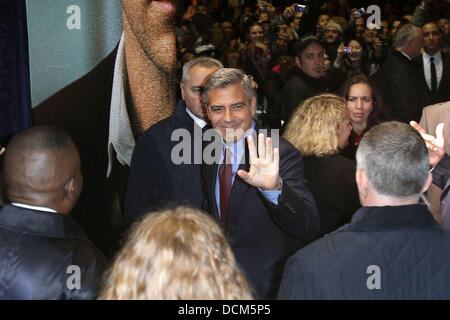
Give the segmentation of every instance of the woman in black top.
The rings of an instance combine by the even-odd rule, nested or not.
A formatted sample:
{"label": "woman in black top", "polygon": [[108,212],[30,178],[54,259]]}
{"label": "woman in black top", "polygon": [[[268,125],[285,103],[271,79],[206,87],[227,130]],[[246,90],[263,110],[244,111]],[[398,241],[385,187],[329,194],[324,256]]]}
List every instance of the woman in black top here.
{"label": "woman in black top", "polygon": [[286,129],[284,137],[296,147],[303,154],[304,173],[308,186],[314,197],[320,216],[320,228],[317,238],[335,230],[341,226],[349,222],[355,211],[360,207],[358,193],[355,178],[355,162],[340,155],[339,150],[346,146],[351,129],[350,121],[345,100],[338,96],[331,94],[323,94],[307,99],[294,113]]}
{"label": "woman in black top", "polygon": [[368,78],[362,75],[357,75],[347,80],[341,88],[341,95],[345,98],[352,126],[352,130],[349,139],[349,143],[342,151],[343,155],[351,159],[355,160],[356,149],[363,135],[372,127],[377,124],[387,120],[388,118],[384,109],[381,97],[377,92],[374,86]]}

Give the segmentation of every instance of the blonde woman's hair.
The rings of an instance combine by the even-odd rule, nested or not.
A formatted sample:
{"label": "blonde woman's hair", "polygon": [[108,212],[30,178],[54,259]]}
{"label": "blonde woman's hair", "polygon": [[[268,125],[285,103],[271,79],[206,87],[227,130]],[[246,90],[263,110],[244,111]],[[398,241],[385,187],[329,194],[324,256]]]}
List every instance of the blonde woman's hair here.
{"label": "blonde woman's hair", "polygon": [[285,131],[284,136],[291,143],[305,156],[326,157],[335,154],[339,152],[339,145],[337,135],[337,131],[343,123],[347,116],[347,108],[345,100],[341,97],[331,94],[322,94],[307,99],[295,111]]}
{"label": "blonde woman's hair", "polygon": [[233,254],[219,226],[208,216],[200,211],[184,207],[179,207],[175,209],[149,214],[139,223],[135,224],[126,244],[119,253],[113,265],[106,275],[103,288],[99,298],[104,300],[129,299],[137,300],[146,299],[156,300],[161,299],[175,300],[182,299],[253,299],[246,280],[238,267]]}

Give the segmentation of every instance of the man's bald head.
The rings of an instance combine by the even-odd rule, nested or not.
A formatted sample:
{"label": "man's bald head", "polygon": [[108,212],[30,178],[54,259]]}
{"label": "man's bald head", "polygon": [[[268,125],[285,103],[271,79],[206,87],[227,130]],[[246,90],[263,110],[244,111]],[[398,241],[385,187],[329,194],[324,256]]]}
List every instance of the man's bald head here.
{"label": "man's bald head", "polygon": [[4,180],[7,198],[12,202],[17,202],[32,205],[49,207],[61,213],[68,213],[73,207],[78,199],[82,186],[82,179],[80,171],[80,160],[78,152],[69,135],[61,129],[53,126],[42,126],[29,129],[14,136],[8,146],[4,161]]}

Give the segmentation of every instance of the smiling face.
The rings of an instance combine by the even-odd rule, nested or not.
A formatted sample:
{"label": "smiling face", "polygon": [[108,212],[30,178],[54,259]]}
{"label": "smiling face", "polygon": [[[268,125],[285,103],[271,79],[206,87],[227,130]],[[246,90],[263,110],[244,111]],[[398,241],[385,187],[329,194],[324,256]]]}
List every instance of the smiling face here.
{"label": "smiling face", "polygon": [[367,120],[369,116],[373,109],[373,101],[371,88],[367,85],[363,83],[359,83],[351,86],[349,92],[347,103],[347,107],[349,111],[350,118],[352,123],[361,124],[367,125]]}
{"label": "smiling face", "polygon": [[352,52],[349,56],[350,61],[355,62],[361,60],[362,55],[363,51],[363,47],[362,46],[359,42],[355,40],[351,40],[349,43],[349,46],[352,47]]}
{"label": "smiling face", "polygon": [[240,84],[232,84],[224,88],[211,89],[208,93],[209,103],[207,107],[208,116],[211,122],[212,126],[220,132],[223,138],[226,143],[233,143],[239,140],[244,136],[246,131],[251,128],[252,122],[256,109],[256,100],[253,96],[250,102],[243,88]]}
{"label": "smiling face", "polygon": [[210,75],[215,72],[219,68],[206,68],[198,65],[191,68],[187,79],[183,84],[183,81],[180,85],[182,96],[182,98],[185,102],[187,108],[196,116],[202,119],[207,119],[207,115],[206,110],[201,100],[201,95],[203,91],[203,86],[209,76]]}
{"label": "smiling face", "polygon": [[316,42],[312,42],[308,47],[301,52],[300,57],[296,57],[296,62],[299,68],[306,74],[311,77],[315,78],[319,78],[323,74],[324,62],[324,56],[325,52],[324,48],[320,44]]}
{"label": "smiling face", "polygon": [[252,41],[256,41],[263,42],[264,38],[264,33],[263,28],[259,25],[255,25],[249,28],[249,39]]}

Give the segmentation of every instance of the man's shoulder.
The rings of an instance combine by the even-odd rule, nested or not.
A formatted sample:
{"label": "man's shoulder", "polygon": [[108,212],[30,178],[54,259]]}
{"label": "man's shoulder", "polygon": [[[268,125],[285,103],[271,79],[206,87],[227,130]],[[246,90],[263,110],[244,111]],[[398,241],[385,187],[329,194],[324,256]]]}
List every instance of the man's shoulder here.
{"label": "man's shoulder", "polygon": [[[140,140],[148,142],[151,141],[158,144],[167,144],[170,140],[175,130],[186,130],[190,132],[193,131],[194,122],[185,111],[187,117],[189,118],[180,119],[180,115],[174,113],[168,117],[158,122],[149,128],[143,133],[139,139],[138,144]],[[190,118],[190,126],[186,124],[189,122]]]}
{"label": "man's shoulder", "polygon": [[35,107],[33,110],[34,123],[38,125],[45,124],[49,124],[58,125],[64,127],[80,120],[88,121],[89,117],[95,117],[97,111],[109,107],[111,100],[112,84],[113,80],[115,59],[117,52],[117,47],[103,60],[85,75],[60,90]]}
{"label": "man's shoulder", "polygon": [[446,101],[448,102],[444,102],[428,106],[425,107],[423,111],[424,113],[431,114],[439,114],[440,116],[444,116],[444,118],[446,118],[445,115],[450,116],[450,101]]}

